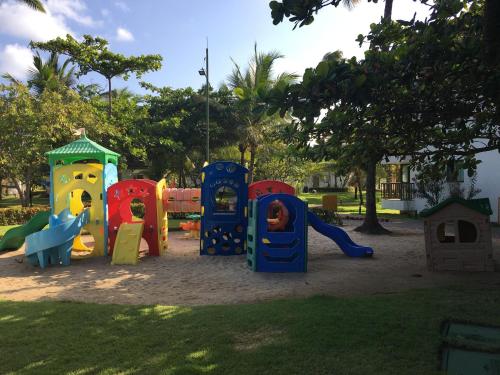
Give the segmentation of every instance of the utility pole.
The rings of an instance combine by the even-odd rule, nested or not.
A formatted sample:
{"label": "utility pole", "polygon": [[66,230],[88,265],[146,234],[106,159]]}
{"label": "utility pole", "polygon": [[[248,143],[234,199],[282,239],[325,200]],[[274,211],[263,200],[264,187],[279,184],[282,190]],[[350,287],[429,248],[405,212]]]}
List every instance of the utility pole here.
{"label": "utility pole", "polygon": [[207,37],[207,42],[205,60],[205,67],[199,70],[199,75],[206,77],[206,85],[205,89],[206,97],[206,163],[210,163],[210,156],[209,147],[210,139],[209,116],[209,62],[208,41]]}
{"label": "utility pole", "polygon": [[206,58],[205,56],[206,64],[206,160],[209,164],[210,162],[210,154],[209,149],[210,141],[209,114],[209,58],[208,43],[208,39],[207,37]]}

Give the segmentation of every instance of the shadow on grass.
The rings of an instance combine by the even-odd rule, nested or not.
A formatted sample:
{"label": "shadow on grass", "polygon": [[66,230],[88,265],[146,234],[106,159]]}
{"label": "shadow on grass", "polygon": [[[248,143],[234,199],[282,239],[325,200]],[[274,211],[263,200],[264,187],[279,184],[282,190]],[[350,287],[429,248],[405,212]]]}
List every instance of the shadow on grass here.
{"label": "shadow on grass", "polygon": [[2,351],[0,374],[116,374],[271,374],[434,374],[437,366],[437,353],[440,341],[439,324],[447,317],[499,324],[500,294],[494,290],[437,289],[385,296],[347,298],[317,297],[299,300],[286,300],[260,304],[194,307],[99,305],[68,302],[0,302],[0,335]]}

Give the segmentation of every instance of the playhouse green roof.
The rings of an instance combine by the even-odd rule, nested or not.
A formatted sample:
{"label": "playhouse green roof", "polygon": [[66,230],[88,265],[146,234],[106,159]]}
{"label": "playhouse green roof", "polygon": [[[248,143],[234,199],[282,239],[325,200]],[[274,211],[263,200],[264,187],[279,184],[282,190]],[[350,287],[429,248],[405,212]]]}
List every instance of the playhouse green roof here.
{"label": "playhouse green roof", "polygon": [[104,147],[86,137],[83,133],[80,138],[64,146],[58,148],[46,153],[51,164],[55,161],[60,160],[66,164],[81,160],[90,159],[96,159],[105,164],[111,162],[117,165],[119,154]]}
{"label": "playhouse green roof", "polygon": [[472,199],[468,200],[461,198],[455,197],[451,197],[441,202],[437,205],[431,208],[421,211],[420,216],[423,217],[428,217],[436,213],[444,208],[449,205],[455,203],[462,205],[477,212],[487,216],[491,215],[493,213],[491,208],[489,198]]}

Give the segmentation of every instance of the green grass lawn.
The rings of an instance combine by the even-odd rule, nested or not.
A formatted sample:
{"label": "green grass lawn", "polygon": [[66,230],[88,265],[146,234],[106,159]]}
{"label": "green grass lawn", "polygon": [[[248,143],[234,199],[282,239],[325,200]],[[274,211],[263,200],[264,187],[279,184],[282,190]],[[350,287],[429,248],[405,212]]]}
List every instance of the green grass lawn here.
{"label": "green grass lawn", "polygon": [[17,226],[19,225],[8,225],[6,226],[0,226],[0,238],[3,237],[8,230]]}
{"label": "green grass lawn", "polygon": [[438,354],[441,341],[439,331],[442,320],[449,317],[491,324],[500,324],[500,294],[495,290],[482,289],[440,289],[415,291],[399,294],[344,298],[318,297],[253,304],[197,307],[99,305],[67,302],[0,302],[0,337],[2,356],[0,363],[0,373],[5,374],[279,374],[399,374],[437,374]]}
{"label": "green grass lawn", "polygon": [[[13,196],[4,196],[0,202],[0,208],[22,208],[21,203],[19,199]],[[49,199],[48,197],[44,197],[39,194],[35,194],[33,198],[33,206],[49,206]]]}
{"label": "green grass lawn", "polygon": [[[326,194],[332,194],[337,196],[338,202],[338,213],[358,214],[359,204],[359,199],[354,199],[354,192],[338,192],[334,193],[301,193],[298,197],[309,202],[309,204],[316,205],[322,205],[322,196]],[[383,216],[399,215],[399,210],[382,209],[381,204],[381,198],[380,193],[377,193],[377,212]],[[362,206],[362,214],[364,214],[366,210],[364,206]]]}

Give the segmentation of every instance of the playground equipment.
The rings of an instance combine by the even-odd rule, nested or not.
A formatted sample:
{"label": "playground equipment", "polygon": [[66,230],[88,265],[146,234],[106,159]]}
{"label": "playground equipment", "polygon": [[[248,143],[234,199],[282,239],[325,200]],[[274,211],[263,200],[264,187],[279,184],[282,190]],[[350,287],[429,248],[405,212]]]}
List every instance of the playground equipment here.
{"label": "playground equipment", "polygon": [[424,226],[427,266],[429,270],[436,271],[494,271],[491,228],[489,218],[492,213],[489,198],[467,200],[460,198],[450,198],[435,206],[419,213],[424,219]]}
{"label": "playground equipment", "polygon": [[[255,271],[288,272],[305,272],[307,268],[307,224],[309,220],[314,229],[334,240],[348,256],[365,256],[373,254],[373,249],[356,245],[342,229],[324,223],[307,209],[307,204],[296,197],[294,188],[280,181],[261,181],[248,186],[248,170],[242,166],[232,162],[216,162],[202,168],[202,189],[183,189],[167,188],[165,180],[157,182],[150,180],[127,180],[118,182],[117,165],[119,155],[88,139],[83,132],[80,139],[48,153],[50,168],[51,191],[50,198],[52,215],[48,220],[50,229],[39,231],[46,225],[48,213],[38,215],[25,225],[10,231],[0,243],[0,249],[20,247],[26,234],[26,255],[31,263],[44,267],[48,264],[69,264],[70,258],[103,255],[113,254],[112,264],[137,264],[142,237],[148,243],[149,255],[159,256],[167,250],[168,228],[167,208],[173,212],[200,212],[201,219],[193,217],[191,222],[182,223],[183,229],[190,231],[190,236],[200,239],[200,255],[238,255],[247,252],[248,206],[251,211],[248,240],[251,250],[248,255],[248,263]],[[130,207],[134,200],[138,200],[144,204],[144,217],[135,219]],[[93,248],[81,238],[82,229],[91,233],[95,241]]]}
{"label": "playground equipment", "polygon": [[49,219],[49,229],[40,231],[32,234],[26,237],[26,247],[25,254],[29,262],[33,265],[38,265],[43,269],[49,264],[55,264],[70,265],[71,251],[74,245],[74,241],[79,235],[81,231],[90,221],[90,210],[86,209],[80,213],[77,217],[71,215],[69,209],[65,208],[59,215],[51,215]]}
{"label": "playground equipment", "polygon": [[181,229],[185,231],[188,231],[184,238],[189,239],[191,238],[196,239],[200,239],[200,233],[201,225],[200,220],[201,216],[197,214],[192,214],[185,217],[191,221],[185,222],[181,222],[180,225]]}
{"label": "playground equipment", "polygon": [[243,254],[246,250],[247,212],[248,196],[247,169],[240,165],[232,162],[218,162],[205,166],[202,170],[201,205],[201,224],[200,255],[236,255]]}
{"label": "playground equipment", "polygon": [[324,223],[319,217],[309,210],[308,215],[308,219],[309,223],[316,231],[333,240],[345,254],[351,257],[368,257],[372,256],[374,252],[372,248],[359,245],[354,242],[344,230],[336,226]]}
{"label": "playground equipment", "polygon": [[7,231],[0,241],[0,251],[9,250],[16,250],[20,248],[25,241],[26,236],[41,230],[49,223],[50,211],[42,211],[33,216],[30,221],[29,221],[23,225],[13,228]]}
{"label": "playground equipment", "polygon": [[333,240],[345,254],[351,257],[364,257],[373,255],[373,248],[357,245],[345,231],[338,227],[324,223],[312,212],[307,210],[307,204],[292,195],[296,192],[292,187],[282,182],[266,180],[249,185],[249,217],[247,261],[250,268],[255,271],[266,272],[307,272],[307,227],[308,223],[317,231]]}
{"label": "playground equipment", "polygon": [[144,222],[134,222],[130,223],[122,223],[118,231],[116,238],[114,250],[112,256],[112,264],[117,265],[130,264],[134,265],[138,263],[141,239],[143,234]]}
{"label": "playground equipment", "polygon": [[282,193],[291,195],[295,195],[295,189],[291,186],[285,183],[280,181],[270,180],[263,180],[261,181],[255,182],[249,185],[248,199],[253,200],[257,199],[260,196],[270,194],[275,194]]}
{"label": "playground equipment", "polygon": [[249,220],[248,233],[247,262],[252,271],[265,272],[307,272],[307,203],[292,195],[286,194],[268,194],[249,201]]}
{"label": "playground equipment", "polygon": [[[116,183],[108,189],[109,239],[110,250],[114,252],[117,246],[121,246],[120,242],[116,242],[122,230],[126,232],[120,236],[127,239],[133,244],[137,243],[137,248],[126,247],[135,254],[138,254],[141,237],[145,239],[148,245],[149,251],[149,255],[158,256],[162,254],[167,248],[167,242],[168,220],[166,211],[163,207],[163,193],[166,188],[165,179],[157,183],[151,180],[141,179],[139,180],[124,180]],[[131,204],[133,200],[140,200],[144,205],[144,218],[134,218],[131,209]],[[143,223],[143,231],[135,230],[132,231],[130,226],[122,224],[131,224],[139,222]],[[133,234],[138,238],[132,238]]]}
{"label": "playground equipment", "polygon": [[107,200],[107,188],[118,180],[116,167],[119,155],[90,140],[83,133],[80,139],[47,153],[49,159],[51,188],[50,201],[52,213],[57,214],[68,208],[73,216],[78,216],[89,202],[84,202],[84,192],[86,192],[85,197],[91,199],[89,210],[89,219],[83,229],[91,233],[95,240],[93,248],[86,246],[79,235],[75,237],[73,248],[73,256],[100,256],[107,255],[108,233],[108,225],[106,212]]}
{"label": "playground equipment", "polygon": [[164,190],[163,197],[163,201],[164,207],[168,207],[168,211],[174,213],[191,213],[200,212],[201,207],[200,203],[201,199],[201,189],[197,188],[168,188]]}

